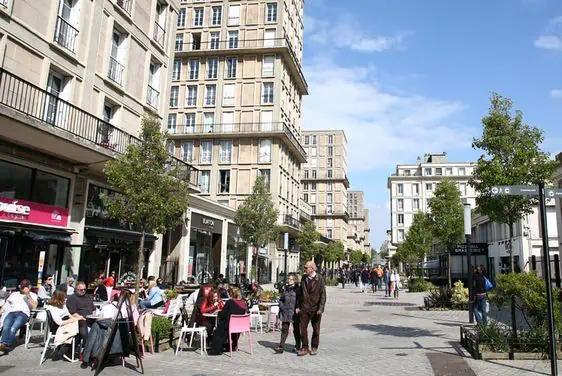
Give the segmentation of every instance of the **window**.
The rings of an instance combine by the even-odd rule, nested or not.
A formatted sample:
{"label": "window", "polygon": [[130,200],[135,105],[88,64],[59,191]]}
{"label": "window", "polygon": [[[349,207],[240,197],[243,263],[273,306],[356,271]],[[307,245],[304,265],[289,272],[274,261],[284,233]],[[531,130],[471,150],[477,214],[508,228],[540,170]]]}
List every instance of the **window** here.
{"label": "window", "polygon": [[208,58],[207,61],[207,78],[210,79],[216,79],[218,75],[218,58]]}
{"label": "window", "polygon": [[413,199],[413,209],[415,210],[419,210],[420,206],[420,202],[419,199]]}
{"label": "window", "polygon": [[258,162],[261,163],[271,163],[271,149],[272,141],[269,139],[263,139],[259,141],[259,157]]}
{"label": "window", "polygon": [[167,130],[169,134],[173,134],[176,133],[176,126],[177,114],[169,114],[168,117],[168,126]]}
{"label": "window", "polygon": [[419,195],[419,184],[414,184],[412,186],[414,196],[415,195]]}
{"label": "window", "polygon": [[179,87],[177,86],[172,86],[171,88],[170,95],[170,99],[169,103],[170,107],[176,107],[178,106],[179,98]]}
{"label": "window", "polygon": [[431,176],[432,174],[432,169],[430,168],[425,168],[425,175],[427,176]]}
{"label": "window", "polygon": [[226,106],[234,106],[235,104],[235,84],[225,84],[223,87],[223,105]]}
{"label": "window", "polygon": [[234,123],[234,112],[223,112],[222,115],[222,122],[221,124],[222,128],[222,132],[232,132]]}
{"label": "window", "polygon": [[403,194],[403,184],[399,183],[398,185],[397,183],[397,193],[399,194]]}
{"label": "window", "polygon": [[168,152],[170,155],[174,156],[175,154],[175,146],[174,142],[170,141],[172,142],[169,142],[167,146]]}
{"label": "window", "polygon": [[208,171],[200,171],[200,175],[199,179],[200,189],[201,193],[210,193],[210,171],[206,170]]}
{"label": "window", "polygon": [[183,51],[184,38],[184,34],[182,33],[178,33],[177,35],[176,33],[175,46],[175,51]]}
{"label": "window", "polygon": [[222,20],[222,7],[218,6],[216,7],[212,7],[212,18],[211,23],[213,26],[220,25]]}
{"label": "window", "polygon": [[467,193],[467,185],[465,183],[461,183],[459,186],[459,188],[461,195],[465,196]]}
{"label": "window", "polygon": [[240,25],[240,6],[238,5],[230,5],[229,10],[228,26],[236,25]]}
{"label": "window", "polygon": [[426,183],[426,185],[425,186],[427,191],[432,191],[433,186],[432,183]]}
{"label": "window", "polygon": [[309,145],[310,139],[310,137],[309,136],[305,136],[305,137],[304,141],[305,145]]}
{"label": "window", "polygon": [[311,191],[316,191],[317,189],[317,187],[316,182],[312,182],[311,185]]}
{"label": "window", "polygon": [[317,164],[318,160],[315,158],[313,158],[309,160],[310,164],[310,167],[314,167],[312,168],[318,167],[318,162]]}
{"label": "window", "polygon": [[191,36],[191,49],[194,50],[200,50],[201,48],[201,33],[192,33]]}
{"label": "window", "polygon": [[333,215],[333,205],[329,204],[330,205],[327,205],[326,209],[326,213],[331,215],[332,213]]}
{"label": "window", "polygon": [[309,197],[308,193],[305,193],[303,196],[303,200],[308,203]]}
{"label": "window", "polygon": [[398,225],[404,225],[404,214],[399,214],[398,213],[397,218]]}
{"label": "window", "polygon": [[206,85],[205,94],[205,105],[208,106],[215,106],[216,104],[216,85]]}
{"label": "window", "polygon": [[[307,179],[309,178],[309,170],[305,170],[304,173],[304,178]],[[307,184],[309,183],[304,183]]]}
{"label": "window", "polygon": [[316,204],[316,194],[310,194],[310,203],[315,204]]}
{"label": "window", "polygon": [[327,229],[327,238],[332,239],[333,237],[333,230],[331,229]]}
{"label": "window", "polygon": [[277,3],[270,3],[266,4],[266,22],[269,23],[277,22]]}
{"label": "window", "polygon": [[271,178],[271,170],[269,169],[261,169],[259,170],[259,174],[262,178],[263,177],[266,188],[269,192],[270,188]]}
{"label": "window", "polygon": [[197,104],[197,86],[189,86],[187,87],[186,106],[196,106]]}
{"label": "window", "polygon": [[226,63],[225,78],[236,78],[237,72],[237,65],[238,59],[235,57],[227,57],[226,59]]}
{"label": "window", "polygon": [[183,27],[185,26],[186,14],[186,10],[185,8],[181,8],[178,14],[178,18],[177,25],[179,27]]}
{"label": "window", "polygon": [[446,168],[446,175],[448,176],[452,176],[453,174],[453,169],[451,168]]}
{"label": "window", "polygon": [[215,114],[213,113],[204,113],[204,126],[203,131],[206,133],[212,133],[214,130],[215,118]]}
{"label": "window", "polygon": [[220,41],[220,32],[210,32],[210,38],[209,36],[210,44],[210,49],[214,50],[215,49],[219,49]]}
{"label": "window", "polygon": [[[56,24],[54,40],[58,45],[75,54],[76,41],[78,33],[78,22],[80,14],[80,8],[77,0],[63,0],[65,1],[60,1],[58,15]],[[7,0],[1,0],[0,5],[7,7]]]}
{"label": "window", "polygon": [[312,137],[312,144],[315,145],[316,145],[317,141],[317,137],[318,136],[314,135]]}
{"label": "window", "polygon": [[332,179],[333,177],[333,171],[332,169],[328,169],[327,172],[327,177],[328,179]]}
{"label": "window", "polygon": [[327,184],[327,190],[328,192],[332,192],[333,190],[333,182],[329,181]]}
{"label": "window", "polygon": [[459,168],[459,175],[462,176],[466,175],[466,170],[463,166],[462,168]]}
{"label": "window", "polygon": [[411,171],[409,170],[405,170],[403,171],[404,175],[405,176],[409,176],[411,175]]}
{"label": "window", "polygon": [[272,130],[273,122],[273,112],[271,111],[261,111],[261,122],[260,126],[262,131],[270,131]]}
{"label": "window", "polygon": [[185,132],[188,133],[193,133],[195,130],[195,124],[196,114],[194,113],[186,113],[184,116],[184,120]]}
{"label": "window", "polygon": [[262,75],[262,76],[266,77],[273,76],[274,74],[274,68],[275,56],[264,56],[263,60]]}
{"label": "window", "polygon": [[192,161],[193,149],[193,143],[191,142],[183,142],[182,145],[182,151],[181,149],[182,155],[182,160],[186,162],[190,162]]}
{"label": "window", "polygon": [[262,88],[262,103],[265,104],[274,104],[274,100],[273,83],[263,83]]}
{"label": "window", "polygon": [[[104,102],[103,115],[104,121],[111,124],[114,124],[115,117],[117,110],[117,106],[107,102],[105,104]],[[107,137],[104,137],[104,143],[105,141],[109,142],[109,140],[107,140]]]}
{"label": "window", "polygon": [[208,164],[212,163],[212,141],[201,141],[200,152],[200,163],[203,164]]}
{"label": "window", "polygon": [[193,25],[193,27],[199,27],[203,26],[204,12],[204,8],[194,8]]}
{"label": "window", "polygon": [[229,48],[238,48],[238,42],[239,32],[237,31],[229,31],[228,34],[228,42]]}
{"label": "window", "polygon": [[181,65],[181,60],[177,59],[178,60],[174,60],[172,76],[172,80],[180,80],[181,76],[181,69],[182,63]]}
{"label": "window", "polygon": [[331,156],[329,157],[333,156],[333,148],[334,147],[330,146],[328,148],[328,156]]}
{"label": "window", "polygon": [[311,209],[312,215],[315,215],[317,210],[316,209],[316,205],[311,205]]}
{"label": "window", "polygon": [[333,168],[333,158],[328,158],[327,160],[327,164],[328,168]]}
{"label": "window", "polygon": [[312,179],[316,179],[317,177],[317,171],[315,170],[311,170],[312,178]]}
{"label": "window", "polygon": [[310,150],[310,156],[312,157],[316,157],[317,155],[317,148],[315,147],[311,147]]}
{"label": "window", "polygon": [[436,168],[435,171],[435,175],[438,176],[442,176],[442,168]]}
{"label": "window", "polygon": [[224,140],[226,141],[220,141],[220,148],[219,152],[220,158],[220,163],[231,163],[232,149],[232,141],[228,140]]}
{"label": "window", "polygon": [[125,68],[124,65],[125,56],[124,46],[123,48],[126,38],[126,34],[114,29],[113,31],[111,45],[109,65],[108,78],[114,82],[120,85],[122,84],[123,73]]}
{"label": "window", "polygon": [[189,60],[188,64],[189,66],[189,80],[198,80],[199,78],[199,69],[200,61],[198,60]]}
{"label": "window", "polygon": [[275,47],[276,43],[276,29],[266,29],[264,32],[264,42],[263,40],[264,47]]}
{"label": "window", "polygon": [[397,232],[398,241],[400,241],[398,242],[404,241],[404,231],[403,229],[399,229]]}
{"label": "window", "polygon": [[220,182],[219,183],[219,193],[229,193],[230,191],[230,170],[220,170],[219,173]]}
{"label": "window", "polygon": [[333,144],[334,140],[334,136],[332,135],[328,135],[328,144],[331,145]]}
{"label": "window", "polygon": [[397,202],[397,209],[399,210],[403,210],[404,208],[404,200],[402,199],[398,199]]}
{"label": "window", "polygon": [[333,195],[332,193],[328,193],[327,196],[327,202],[328,204],[332,204],[333,202]]}

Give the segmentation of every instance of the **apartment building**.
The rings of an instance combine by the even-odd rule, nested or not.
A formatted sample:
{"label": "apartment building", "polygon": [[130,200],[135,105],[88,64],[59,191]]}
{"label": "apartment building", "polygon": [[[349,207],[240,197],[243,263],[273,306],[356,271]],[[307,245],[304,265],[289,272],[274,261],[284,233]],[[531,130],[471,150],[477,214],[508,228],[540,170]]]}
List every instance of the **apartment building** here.
{"label": "apartment building", "polygon": [[[57,284],[71,274],[89,282],[97,273],[115,270],[122,274],[135,270],[139,233],[134,227],[108,218],[99,197],[101,193],[112,194],[103,174],[104,163],[124,152],[129,144],[139,142],[137,137],[142,117],[149,113],[167,121],[170,68],[173,64],[174,36],[180,0],[1,0],[0,5],[0,49],[2,56],[0,74],[0,259],[5,260],[0,267],[0,284],[12,289],[22,277],[38,282],[43,274],[54,274]],[[145,273],[157,273],[159,268],[159,251],[162,237],[152,233],[147,236]],[[190,165],[178,160],[179,164],[190,172],[195,187],[197,175]]]}
{"label": "apartment building", "polygon": [[430,201],[433,197],[433,193],[444,179],[454,180],[460,191],[462,200],[470,203],[474,209],[476,196],[475,190],[468,183],[475,165],[471,162],[449,162],[446,153],[438,153],[436,154],[426,154],[423,158],[419,158],[415,164],[397,164],[396,171],[388,179],[387,186],[390,192],[391,214],[391,242],[395,245],[403,242],[412,223],[414,215],[419,212],[424,212],[428,210]]}
{"label": "apartment building", "polygon": [[[368,239],[368,231],[370,231],[368,224],[368,210],[364,208],[364,191],[348,191],[348,209],[350,216],[347,241],[347,248],[350,250],[360,250],[364,253],[366,251],[365,246],[365,240]],[[370,253],[370,242],[369,247],[366,253]]]}
{"label": "apartment building", "polygon": [[349,222],[349,218],[347,202],[347,190],[349,186],[349,181],[347,177],[347,139],[343,130],[323,130],[319,131],[303,131],[304,145],[308,155],[308,162],[304,165],[301,178],[303,193],[303,200],[312,206],[312,218],[316,225],[317,230],[328,239],[340,240],[346,245]]}
{"label": "apartment building", "polygon": [[364,253],[371,255],[372,251],[370,237],[370,218],[369,211],[368,209],[364,209],[364,224],[363,228],[364,232],[363,237],[364,237],[363,241]]}
{"label": "apartment building", "polygon": [[[170,151],[187,163],[192,163],[200,169],[200,194],[235,210],[250,193],[258,175],[265,178],[280,214],[279,222],[284,233],[290,234],[291,252],[296,252],[295,239],[301,226],[299,209],[301,164],[306,163],[306,153],[301,143],[301,98],[309,92],[302,70],[303,24],[304,0],[273,1],[269,0],[203,1],[182,2],[179,12],[175,42],[175,56],[171,73],[172,83],[169,99],[168,131],[170,135]],[[255,264],[251,256],[258,257],[258,275],[260,282],[275,281],[279,273],[283,255],[281,234],[279,241],[262,249],[248,252],[248,263]]]}

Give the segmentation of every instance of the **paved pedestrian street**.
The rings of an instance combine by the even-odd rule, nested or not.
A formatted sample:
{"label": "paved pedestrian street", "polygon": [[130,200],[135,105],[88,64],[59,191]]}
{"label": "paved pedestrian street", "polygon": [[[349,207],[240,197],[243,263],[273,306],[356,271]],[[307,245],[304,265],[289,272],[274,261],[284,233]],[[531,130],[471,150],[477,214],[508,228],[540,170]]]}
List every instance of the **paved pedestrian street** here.
{"label": "paved pedestrian street", "polygon": [[[328,301],[322,324],[320,351],[317,356],[297,357],[294,353],[274,354],[272,348],[279,339],[279,332],[259,334],[252,333],[254,354],[250,355],[244,352],[248,349],[247,337],[240,337],[240,350],[232,359],[226,354],[219,357],[202,356],[191,351],[185,351],[176,358],[171,350],[158,354],[147,354],[144,360],[145,373],[149,375],[173,376],[178,375],[315,375],[332,376],[367,374],[394,375],[435,375],[439,376],[490,375],[549,375],[549,365],[548,361],[477,361],[469,358],[459,346],[459,325],[467,320],[467,313],[458,311],[438,312],[428,312],[417,309],[423,300],[423,294],[409,294],[402,292],[399,301],[384,297],[384,293],[364,294],[353,286],[343,289],[332,287],[328,288]],[[0,357],[0,375],[72,375],[91,374],[90,370],[81,370],[78,365],[62,361],[47,360],[42,366],[38,366],[41,350],[38,345],[26,350],[21,344],[10,355]],[[108,375],[135,375],[135,370],[115,366],[106,368],[102,373]],[[290,335],[287,348],[293,343]],[[128,361],[134,363],[134,357]]]}

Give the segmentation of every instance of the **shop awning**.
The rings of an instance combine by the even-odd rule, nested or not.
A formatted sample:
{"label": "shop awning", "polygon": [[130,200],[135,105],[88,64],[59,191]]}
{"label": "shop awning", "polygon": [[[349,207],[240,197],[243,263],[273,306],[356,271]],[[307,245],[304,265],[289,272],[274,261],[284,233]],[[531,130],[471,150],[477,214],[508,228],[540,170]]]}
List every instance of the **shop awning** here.
{"label": "shop awning", "polygon": [[[96,236],[101,237],[117,237],[124,240],[129,240],[136,241],[140,240],[141,232],[119,229],[111,229],[102,227],[94,226],[85,226],[85,230],[88,231],[88,235]],[[155,235],[146,233],[145,236],[145,241],[153,241],[157,239]]]}
{"label": "shop awning", "polygon": [[0,234],[5,235],[13,236],[18,233],[37,241],[46,241],[53,240],[51,241],[71,242],[71,235],[78,232],[72,228],[62,227],[56,227],[8,221],[0,221]]}

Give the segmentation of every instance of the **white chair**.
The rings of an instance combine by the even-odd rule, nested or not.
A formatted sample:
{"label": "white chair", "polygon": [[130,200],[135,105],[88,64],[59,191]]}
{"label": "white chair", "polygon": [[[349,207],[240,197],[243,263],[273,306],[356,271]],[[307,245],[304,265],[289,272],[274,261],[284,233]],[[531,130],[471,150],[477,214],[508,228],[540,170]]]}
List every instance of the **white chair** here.
{"label": "white chair", "polygon": [[[47,336],[45,342],[44,348],[42,353],[40,361],[40,365],[44,363],[46,353],[48,348],[56,349],[57,346],[54,346],[54,342],[57,331],[59,327],[53,320],[49,312],[45,311],[47,318],[47,326],[46,324],[47,332]],[[75,345],[76,337],[73,337],[71,344],[71,355],[70,359],[67,355],[62,356],[67,360],[72,363],[79,361],[80,360],[75,358]]]}
{"label": "white chair", "polygon": [[269,310],[268,324],[270,331],[274,331],[280,327],[277,324],[279,316],[279,310],[280,310],[279,306],[271,306]]}
{"label": "white chair", "polygon": [[191,339],[190,337],[189,347],[191,348],[193,340],[194,334],[198,333],[200,337],[200,351],[203,356],[203,352],[207,353],[207,344],[206,340],[207,336],[206,328],[203,326],[197,327],[194,322],[193,327],[189,327],[187,324],[183,325],[178,339],[175,355],[177,356],[178,352],[181,350],[180,345],[184,339],[185,336],[189,333],[191,333]]}
{"label": "white chair", "polygon": [[[263,317],[260,312],[259,309],[259,305],[255,305],[250,308],[249,313],[250,311],[250,323],[251,327],[255,327],[256,333],[258,328],[259,323],[260,333],[263,334]],[[254,322],[255,320],[255,324],[254,326]]]}
{"label": "white chair", "polygon": [[27,349],[29,346],[30,340],[32,336],[32,332],[36,324],[40,324],[40,333],[45,337],[44,330],[47,324],[47,310],[40,310],[32,314],[30,318],[26,324],[25,343],[24,347]]}

